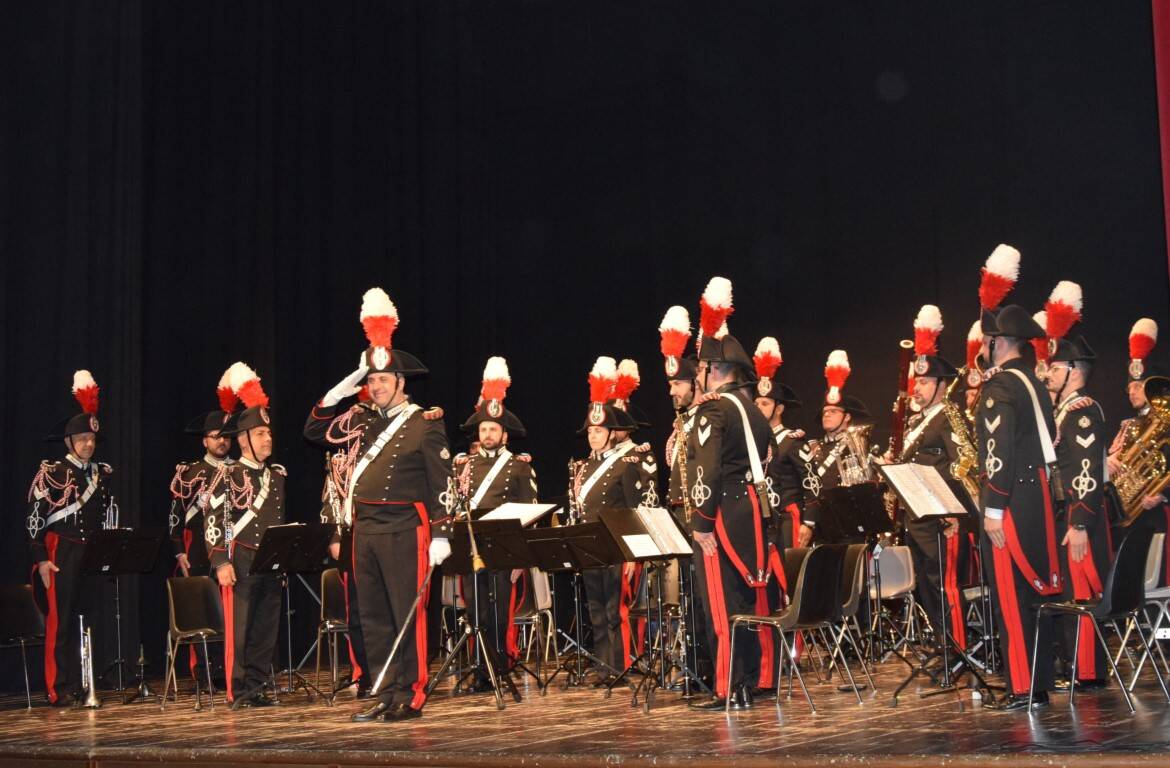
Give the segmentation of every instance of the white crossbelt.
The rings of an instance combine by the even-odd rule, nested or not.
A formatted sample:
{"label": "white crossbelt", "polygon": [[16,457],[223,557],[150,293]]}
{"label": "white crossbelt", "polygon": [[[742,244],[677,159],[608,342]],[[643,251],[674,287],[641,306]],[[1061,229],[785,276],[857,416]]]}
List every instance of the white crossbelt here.
{"label": "white crossbelt", "polygon": [[507,449],[500,449],[499,453],[495,462],[489,472],[481,483],[479,488],[473,497],[470,501],[470,509],[477,509],[482,500],[498,475],[512,455]]}
{"label": "white crossbelt", "polygon": [[583,503],[594,485],[604,474],[611,467],[634,448],[633,441],[617,449],[598,466],[586,481],[582,484],[578,499],[579,504]]}
{"label": "white crossbelt", "polygon": [[398,430],[410,416],[417,412],[421,407],[412,403],[406,406],[390,423],[382,432],[358,462],[351,475],[344,504],[344,511],[343,518],[346,525],[352,525],[353,493],[359,479],[366,469],[377,457]]}
{"label": "white crossbelt", "polygon": [[82,506],[84,506],[96,491],[98,486],[96,478],[96,468],[91,464],[91,469],[87,479],[88,484],[86,489],[77,501],[51,514],[47,519],[45,525],[46,527],[66,518],[71,515],[76,515]]}

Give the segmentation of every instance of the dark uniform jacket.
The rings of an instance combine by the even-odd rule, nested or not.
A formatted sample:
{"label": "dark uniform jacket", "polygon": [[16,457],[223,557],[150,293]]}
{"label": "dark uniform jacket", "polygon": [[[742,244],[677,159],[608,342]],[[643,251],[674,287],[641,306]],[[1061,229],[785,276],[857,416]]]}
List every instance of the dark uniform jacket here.
{"label": "dark uniform jacket", "polygon": [[[753,441],[761,462],[765,462],[772,433],[768,423],[741,387],[727,385],[719,390],[720,397],[702,402],[696,413],[691,439],[694,444],[695,459],[690,471],[691,497],[695,512],[692,522],[695,531],[720,533],[721,546],[729,546],[728,555],[737,568],[741,563],[752,580],[762,577],[764,565],[764,525],[753,482],[766,479],[752,477],[747,440]],[[750,433],[745,432],[743,414],[729,398],[736,398],[744,408]]]}
{"label": "dark uniform jacket", "polygon": [[803,507],[805,490],[803,484],[807,476],[807,461],[811,454],[803,431],[779,426],[772,433],[771,458],[766,469],[770,492],[773,494],[772,503],[774,511],[782,512],[794,504],[799,508]]}
{"label": "dark uniform jacket", "polygon": [[994,369],[981,390],[976,415],[976,439],[981,470],[980,512],[986,519],[990,511],[1005,511],[1005,534],[1016,566],[1038,592],[1050,594],[1060,590],[1056,523],[1034,402],[1024,383],[1013,371],[1019,371],[1030,383],[1040,405],[1040,417],[1049,436],[1056,433],[1048,394],[1029,364],[1017,358],[1006,363],[1001,370]]}
{"label": "dark uniform jacket", "polygon": [[1075,391],[1057,406],[1055,417],[1057,432],[1056,450],[1061,480],[1068,505],[1069,524],[1089,527],[1107,523],[1105,509],[1105,455],[1108,443],[1103,410],[1096,401]]}
{"label": "dark uniform jacket", "polygon": [[841,480],[839,459],[848,453],[845,442],[840,435],[807,442],[804,452],[807,457],[802,485],[804,497],[804,506],[802,521],[814,526],[821,521],[821,497],[825,490],[841,486]]}
{"label": "dark uniform jacket", "polygon": [[81,541],[103,527],[110,500],[108,483],[112,472],[110,465],[93,461],[83,464],[69,453],[62,461],[42,461],[29,491],[26,529],[29,533],[34,563],[49,559],[45,541],[46,534],[53,533],[64,538]]}
{"label": "dark uniform jacket", "polygon": [[[582,514],[582,522],[596,522],[600,520],[600,512],[605,509],[636,509],[642,497],[639,472],[636,467],[637,457],[631,451],[612,462],[605,470],[600,469],[619,449],[613,448],[600,453],[592,453],[576,471],[573,491]],[[589,488],[585,487],[596,474],[596,478]]]}
{"label": "dark uniform jacket", "polygon": [[218,460],[206,454],[195,462],[178,464],[170,486],[172,501],[169,519],[169,530],[173,551],[176,556],[187,552],[187,539],[192,543],[191,555],[199,562],[206,561],[206,548],[204,544],[204,506],[220,517],[227,498],[223,478],[219,476],[222,466],[232,464],[231,459]]}
{"label": "dark uniform jacket", "polygon": [[[491,510],[505,503],[535,503],[537,499],[537,486],[534,471],[530,463],[519,459],[509,451],[507,457],[476,505],[477,510]],[[468,456],[462,466],[456,467],[457,481],[461,487],[460,492],[470,502],[479,492],[484,482],[495,466],[501,454],[501,450],[489,451],[482,449]]]}
{"label": "dark uniform jacket", "polygon": [[353,490],[353,522],[357,535],[398,532],[415,528],[423,521],[430,521],[433,536],[446,538],[450,536],[449,514],[453,502],[448,491],[451,458],[442,420],[426,420],[421,408],[408,402],[384,411],[368,401],[337,415],[337,406],[315,406],[305,425],[304,436],[327,450],[346,440],[349,434],[360,434],[357,470],[390,425],[407,409],[410,413],[378,452],[374,455],[358,478]]}
{"label": "dark uniform jacket", "polygon": [[630,447],[625,459],[634,464],[638,474],[638,485],[641,495],[640,503],[646,506],[653,507],[659,507],[658,484],[658,467],[653,449],[647,444],[634,444],[632,440],[628,440],[615,446],[619,450],[629,443]]}
{"label": "dark uniform jacket", "polygon": [[[942,404],[940,403],[912,416],[909,422],[902,455],[902,462],[935,467],[959,500],[970,513],[974,511],[970,498],[960,482],[951,475],[950,468],[959,457],[959,445]],[[907,523],[925,522],[908,515]],[[925,419],[926,425],[916,432]]]}
{"label": "dark uniform jacket", "polygon": [[286,470],[278,464],[260,464],[242,456],[227,469],[225,482],[227,494],[223,514],[217,515],[210,510],[205,513],[205,538],[209,547],[210,562],[213,569],[232,562],[239,547],[257,550],[266,528],[285,523],[285,492]]}

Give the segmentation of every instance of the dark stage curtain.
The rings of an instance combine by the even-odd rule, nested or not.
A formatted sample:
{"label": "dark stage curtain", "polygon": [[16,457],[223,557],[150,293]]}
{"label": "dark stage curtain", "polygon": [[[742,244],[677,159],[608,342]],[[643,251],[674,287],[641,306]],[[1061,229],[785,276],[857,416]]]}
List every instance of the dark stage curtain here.
{"label": "dark stage curtain", "polygon": [[[564,495],[566,459],[585,450],[573,433],[585,417],[587,371],[598,354],[636,358],[643,368],[639,402],[656,424],[646,437],[660,450],[671,420],[655,328],[670,304],[696,305],[707,278],[722,273],[736,284],[732,329],[751,350],[761,335],[778,335],[786,359],[781,374],[808,404],[790,420],[815,432],[825,357],[835,347],[848,349],[855,372],[846,388],[883,414],[894,393],[897,345],[923,302],[940,304],[946,322],[941,351],[961,361],[966,329],[975,318],[978,268],[997,242],[1012,242],[1025,254],[1016,301],[1037,310],[1059,278],[1085,286],[1087,333],[1102,357],[1095,389],[1113,419],[1124,416],[1125,338],[1133,319],[1149,314],[1166,327],[1168,299],[1151,18],[1146,10],[1092,2],[829,2],[637,3],[477,2],[26,2],[7,4],[0,41],[0,248],[3,254],[0,408],[3,578],[27,577],[23,498],[37,461],[60,450],[38,440],[70,408],[69,374],[87,366],[103,388],[103,459],[113,464],[124,522],[165,526],[173,465],[201,453],[182,425],[212,406],[219,374],[237,358],[257,368],[273,401],[277,461],[289,467],[290,517],[308,521],[318,513],[322,457],[298,436],[314,399],[354,367],[364,343],[357,317],[362,291],[381,284],[400,308],[396,345],[419,355],[434,374],[411,388],[422,403],[444,406],[451,439],[475,402],[484,361],[493,353],[508,357],[514,381],[508,402],[526,423],[543,498]],[[128,581],[126,650],[143,640],[156,673],[161,664],[164,564],[155,575]],[[298,594],[294,649],[299,660],[315,608]]]}

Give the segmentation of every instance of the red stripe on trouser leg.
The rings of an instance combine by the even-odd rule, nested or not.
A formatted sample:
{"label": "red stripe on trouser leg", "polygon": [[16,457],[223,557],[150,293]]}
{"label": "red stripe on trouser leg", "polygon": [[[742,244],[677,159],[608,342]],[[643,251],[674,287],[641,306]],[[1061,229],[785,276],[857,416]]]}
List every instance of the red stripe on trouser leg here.
{"label": "red stripe on trouser leg", "polygon": [[[773,637],[770,631],[762,628],[757,634],[761,650],[758,684],[759,688],[771,688],[774,684],[774,644]],[[755,590],[756,596],[755,610],[758,615],[766,615],[770,612],[768,602],[766,587],[757,587]]]}
{"label": "red stripe on trouser leg", "polygon": [[[55,656],[57,644],[57,635],[60,619],[57,606],[56,573],[51,571],[49,575],[49,585],[46,589],[48,612],[46,618],[44,648],[44,670],[47,694],[50,701],[55,703],[59,697],[55,687],[58,673]],[[56,533],[48,533],[45,537],[45,542],[48,561],[55,561],[59,538]],[[40,578],[38,572],[34,569],[33,578]]]}
{"label": "red stripe on trouser leg", "polygon": [[792,538],[791,547],[799,547],[799,530],[801,526],[801,512],[799,506],[795,503],[791,503],[785,508],[792,518]]}
{"label": "red stripe on trouser leg", "polygon": [[948,601],[951,632],[955,643],[958,648],[965,651],[967,646],[965,624],[958,585],[957,568],[957,563],[959,551],[959,533],[945,539],[946,564],[945,571],[945,591]]}
{"label": "red stripe on trouser leg", "polygon": [[635,635],[636,640],[635,645],[639,656],[645,652],[645,645],[647,637],[647,632],[648,622],[646,618],[639,618],[637,628]]}
{"label": "red stripe on trouser leg", "polygon": [[[1098,678],[1099,672],[1096,665],[1098,643],[1092,619],[1083,616],[1078,617],[1080,637],[1077,658],[1078,680],[1094,680]],[[1102,585],[1094,563],[1091,548],[1080,562],[1069,561],[1069,570],[1072,583],[1074,600],[1086,600],[1099,596],[1102,590]]]}
{"label": "red stripe on trouser leg", "polygon": [[[417,678],[413,686],[414,693],[410,705],[414,709],[422,709],[426,699],[425,691],[428,673],[427,664],[427,628],[426,605],[428,601],[428,595],[423,595],[418,604],[414,621],[417,662]],[[420,590],[426,578],[429,562],[430,528],[425,506],[417,502],[415,505],[424,523],[416,529],[417,547],[416,588]]]}
{"label": "red stripe on trouser leg", "polygon": [[774,577],[776,578],[782,592],[783,602],[787,602],[788,592],[788,584],[782,561],[778,550],[776,547],[769,545],[768,566]]}
{"label": "red stripe on trouser leg", "polygon": [[519,579],[511,584],[505,641],[506,653],[513,662],[520,658],[520,651],[518,643],[519,633],[519,626],[514,622],[518,606],[523,603],[524,595],[519,589],[526,588],[527,571],[522,571]]}
{"label": "red stripe on trouser leg", "polygon": [[1007,634],[1008,646],[1007,661],[1009,686],[1013,694],[1023,694],[1028,692],[1030,685],[1030,662],[1015,587],[1012,556],[1006,547],[999,548],[992,545],[996,586],[995,593],[1004,625],[1003,630]]}
{"label": "red stripe on trouser leg", "polygon": [[715,681],[715,696],[723,697],[727,696],[729,685],[729,661],[730,643],[728,619],[724,598],[720,561],[718,551],[711,554],[704,554],[704,571],[707,584],[710,619],[716,636]]}
{"label": "red stripe on trouser leg", "polygon": [[[351,665],[351,681],[357,681],[363,676],[364,671],[358,662],[355,654],[352,641],[347,637],[347,642],[348,654]],[[343,590],[347,626],[351,623],[349,588],[349,573],[341,573],[341,579]]]}
{"label": "red stripe on trouser leg", "polygon": [[234,615],[233,586],[221,586],[221,597],[224,615],[224,663],[227,698],[230,702],[234,700],[232,682],[234,667]]}
{"label": "red stripe on trouser leg", "polygon": [[630,654],[632,642],[631,629],[629,619],[629,612],[633,597],[632,581],[636,583],[638,568],[635,566],[633,574],[628,578],[624,575],[624,566],[620,579],[620,590],[619,605],[620,629],[623,651],[622,666],[623,670],[630,665]]}

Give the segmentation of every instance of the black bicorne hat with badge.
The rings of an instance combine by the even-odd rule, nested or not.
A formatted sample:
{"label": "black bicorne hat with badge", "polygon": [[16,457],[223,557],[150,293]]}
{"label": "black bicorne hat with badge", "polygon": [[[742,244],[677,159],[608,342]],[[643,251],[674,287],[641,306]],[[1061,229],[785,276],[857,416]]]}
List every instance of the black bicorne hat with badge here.
{"label": "black bicorne hat with badge", "polygon": [[195,418],[188,423],[184,430],[186,434],[205,436],[215,432],[222,432],[239,404],[239,399],[231,387],[230,380],[230,367],[222,376],[217,387],[217,397],[220,405],[220,409],[207,412]]}
{"label": "black bicorne hat with badge", "polygon": [[489,422],[497,423],[513,437],[522,438],[527,433],[520,419],[511,411],[504,406],[504,400],[511,381],[506,361],[503,357],[494,356],[489,359],[485,366],[479,400],[473,413],[462,425],[463,430],[470,432],[477,429],[480,423]]}
{"label": "black bicorne hat with badge", "polygon": [[799,407],[801,403],[791,388],[778,380],[777,373],[783,362],[777,339],[769,336],[761,339],[752,358],[756,380],[753,395],[758,398],[767,398],[791,408]]}
{"label": "black bicorne hat with badge", "polygon": [[915,377],[928,377],[940,379],[949,379],[957,377],[959,372],[951,363],[938,355],[938,338],[944,328],[940,311],[937,306],[928,304],[921,308],[914,322],[914,347],[915,357],[912,367]]}
{"label": "black bicorne hat with badge", "polygon": [[613,357],[602,356],[597,359],[589,375],[590,403],[583,426],[578,430],[578,434],[585,434],[590,427],[600,427],[612,430],[629,430],[632,419],[612,404],[617,378],[617,365]]}
{"label": "black bicorne hat with badge", "polygon": [[78,370],[73,374],[72,393],[82,411],[56,423],[46,437],[46,441],[56,441],[79,434],[92,433],[100,437],[100,424],[97,416],[99,405],[99,389],[89,370]]}

